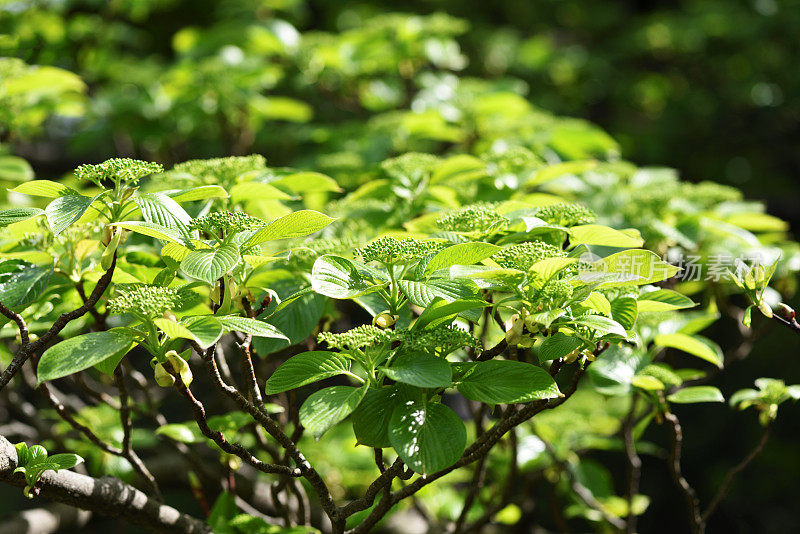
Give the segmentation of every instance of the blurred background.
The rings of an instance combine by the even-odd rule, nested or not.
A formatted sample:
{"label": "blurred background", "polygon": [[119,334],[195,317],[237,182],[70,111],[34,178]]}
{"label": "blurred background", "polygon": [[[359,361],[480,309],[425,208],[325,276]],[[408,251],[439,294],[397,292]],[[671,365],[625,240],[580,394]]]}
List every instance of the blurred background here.
{"label": "blurred background", "polygon": [[[352,170],[407,150],[441,151],[470,142],[454,131],[447,104],[460,77],[518,93],[543,111],[592,121],[612,137],[593,141],[637,164],[675,167],[686,181],[711,180],[735,186],[751,199],[766,201],[770,212],[790,222],[796,236],[800,221],[800,68],[800,0],[710,0],[603,2],[584,0],[491,1],[420,0],[359,2],[280,0],[0,0],[0,89],[0,154],[22,156],[39,178],[58,178],[82,162],[96,162],[118,155],[173,163],[191,158],[254,153],[264,154],[272,166],[290,165],[328,172],[344,185],[359,183]],[[711,532],[798,532],[797,481],[800,473],[798,406],[789,406],[763,456],[741,477],[709,527]],[[685,470],[703,496],[713,493],[712,481],[742,457],[760,434],[754,417],[746,425],[737,413],[695,409],[685,413]],[[744,361],[725,371],[719,385],[728,391],[750,386],[753,377],[779,375],[800,384],[799,342],[790,332],[775,331]],[[642,491],[654,498],[641,523],[641,532],[684,531],[683,507],[661,462],[646,460]],[[8,161],[0,167],[0,181],[30,171]],[[412,123],[397,111],[410,109],[421,118]],[[726,324],[713,336],[724,345]],[[57,68],[31,70],[31,64]]]}

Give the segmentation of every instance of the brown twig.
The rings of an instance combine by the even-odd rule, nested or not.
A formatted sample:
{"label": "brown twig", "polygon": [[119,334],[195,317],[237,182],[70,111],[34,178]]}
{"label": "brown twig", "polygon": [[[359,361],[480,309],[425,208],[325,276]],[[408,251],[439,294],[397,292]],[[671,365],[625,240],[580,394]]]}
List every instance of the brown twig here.
{"label": "brown twig", "polygon": [[38,340],[32,343],[23,344],[8,366],[0,376],[0,390],[2,390],[31,356],[40,352],[52,340],[57,336],[69,322],[84,315],[96,305],[102,295],[111,283],[116,264],[116,252],[109,268],[98,281],[94,289],[83,305],[69,312],[62,313],[56,320],[48,331],[43,334]]}
{"label": "brown twig", "polygon": [[156,500],[163,503],[163,497],[157,482],[133,448],[131,443],[132,435],[132,423],[131,414],[129,406],[129,396],[127,388],[125,384],[123,367],[119,364],[114,371],[114,379],[119,392],[120,402],[120,421],[123,428],[123,435],[121,455],[130,462],[134,469],[145,481],[148,485],[152,494]]}

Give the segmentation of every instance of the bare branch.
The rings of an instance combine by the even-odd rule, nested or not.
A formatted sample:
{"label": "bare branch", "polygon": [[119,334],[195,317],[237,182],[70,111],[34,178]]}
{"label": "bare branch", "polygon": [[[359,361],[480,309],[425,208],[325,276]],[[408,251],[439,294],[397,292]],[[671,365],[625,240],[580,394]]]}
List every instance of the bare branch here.
{"label": "bare branch", "polygon": [[[114,477],[107,476],[97,479],[66,470],[55,472],[49,471],[44,473],[37,485],[41,497],[101,514],[116,517],[154,532],[168,534],[211,534],[211,529],[205,522],[181,513],[175,509],[150,499],[142,492]],[[5,437],[0,436],[0,480],[22,488],[25,484],[24,476],[12,473],[18,464],[16,449]]]}

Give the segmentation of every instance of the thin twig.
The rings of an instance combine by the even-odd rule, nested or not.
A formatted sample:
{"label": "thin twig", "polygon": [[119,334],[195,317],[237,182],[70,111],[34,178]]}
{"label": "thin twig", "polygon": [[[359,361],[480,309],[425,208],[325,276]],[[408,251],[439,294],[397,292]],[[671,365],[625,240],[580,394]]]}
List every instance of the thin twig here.
{"label": "thin twig", "polygon": [[114,375],[115,383],[118,389],[120,398],[120,419],[123,429],[123,435],[121,455],[129,461],[135,470],[145,481],[148,485],[152,494],[158,502],[163,502],[163,497],[157,482],[133,448],[131,443],[132,435],[132,422],[129,404],[129,396],[127,388],[125,384],[123,367],[119,364],[114,371]]}
{"label": "thin twig", "polygon": [[766,427],[762,436],[757,444],[745,458],[728,472],[722,484],[712,499],[706,510],[701,515],[703,522],[706,522],[716,509],[729,490],[736,476],[748,467],[763,450],[770,437],[771,429],[771,424]]}
{"label": "thin twig", "polygon": [[674,482],[681,491],[687,503],[691,528],[694,534],[702,534],[704,531],[704,523],[701,515],[699,501],[696,492],[684,476],[682,472],[681,463],[681,452],[683,436],[681,426],[677,416],[670,412],[667,412],[662,415],[668,423],[671,431],[671,444],[669,454],[669,468]]}

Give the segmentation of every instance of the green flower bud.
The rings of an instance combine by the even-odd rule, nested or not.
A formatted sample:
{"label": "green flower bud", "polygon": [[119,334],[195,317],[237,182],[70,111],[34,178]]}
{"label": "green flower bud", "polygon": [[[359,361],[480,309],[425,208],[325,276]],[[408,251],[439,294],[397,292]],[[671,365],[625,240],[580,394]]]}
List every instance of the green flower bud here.
{"label": "green flower bud", "polygon": [[396,323],[400,316],[391,314],[387,312],[383,312],[374,317],[373,321],[373,325],[383,329],[387,329],[391,327]]}
{"label": "green flower bud", "polygon": [[154,369],[154,374],[155,380],[158,385],[162,387],[169,387],[173,385],[176,379],[167,371],[162,363],[156,362]]}
{"label": "green flower bud", "polygon": [[193,375],[188,362],[181,357],[176,351],[172,350],[164,355],[174,371],[178,373],[183,383],[188,387],[191,383],[193,379]]}

